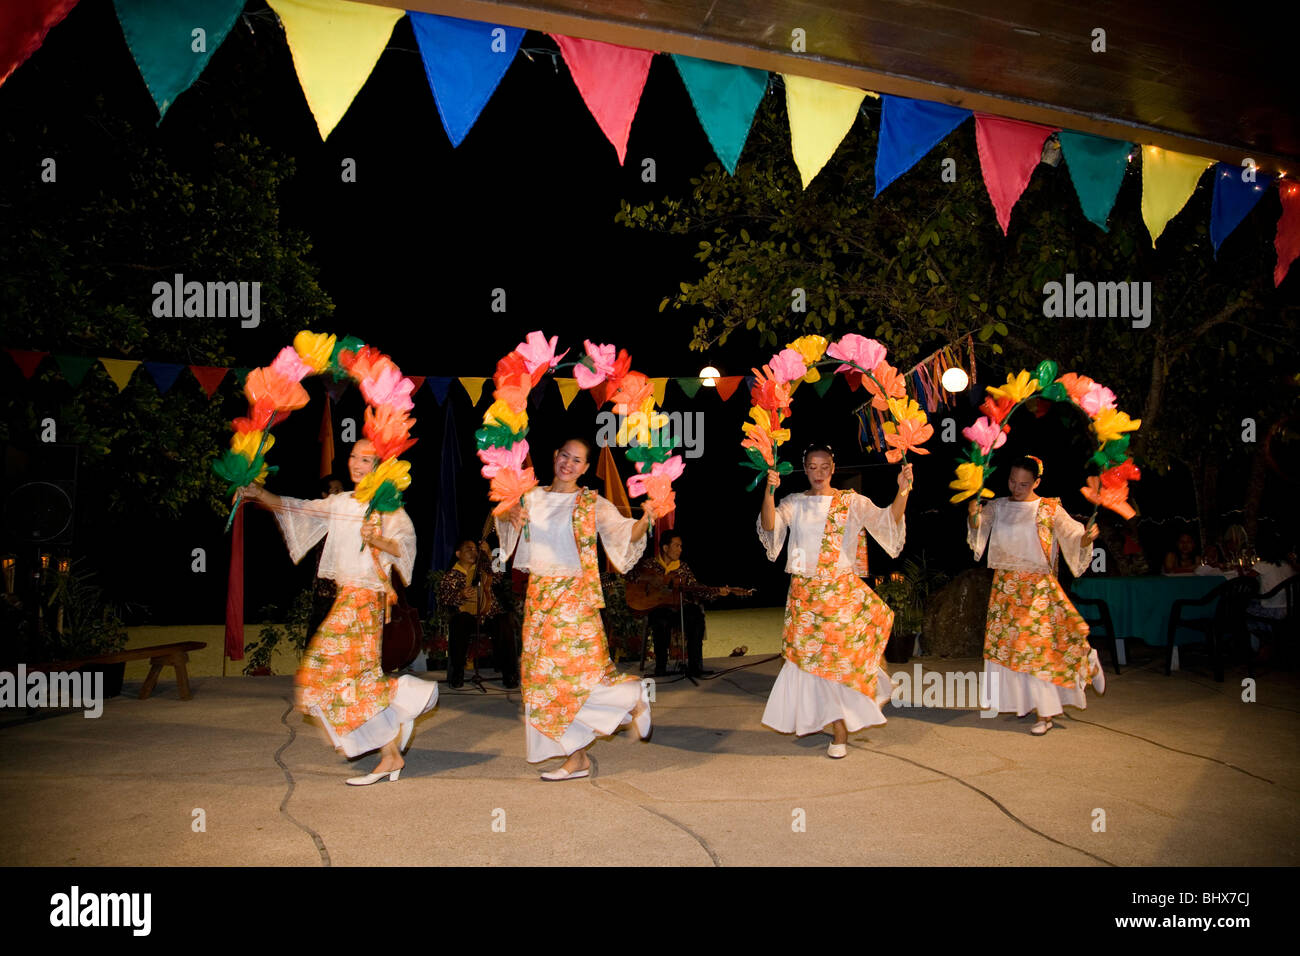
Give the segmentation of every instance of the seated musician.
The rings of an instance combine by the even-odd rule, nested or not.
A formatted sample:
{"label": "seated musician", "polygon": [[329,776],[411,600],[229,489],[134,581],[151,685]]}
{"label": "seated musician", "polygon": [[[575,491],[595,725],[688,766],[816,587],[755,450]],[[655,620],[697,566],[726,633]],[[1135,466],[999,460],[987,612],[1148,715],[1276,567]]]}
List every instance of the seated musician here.
{"label": "seated musician", "polygon": [[655,677],[666,676],[670,635],[674,626],[682,626],[687,648],[687,676],[698,677],[713,671],[704,671],[702,664],[702,645],[705,628],[704,611],[698,602],[732,594],[749,593],[742,589],[727,587],[711,587],[700,584],[687,564],[682,560],[683,542],[681,533],[669,530],[661,538],[658,555],[644,557],[629,575],[629,581],[644,588],[648,599],[657,603],[648,613],[655,649]]}
{"label": "seated musician", "polygon": [[450,611],[447,678],[450,688],[463,687],[467,655],[470,643],[476,633],[491,640],[497,668],[501,673],[504,686],[508,688],[518,687],[518,661],[508,614],[504,614],[494,592],[498,576],[491,568],[491,555],[486,544],[467,539],[461,542],[455,553],[457,560],[442,578],[438,594],[439,604]]}

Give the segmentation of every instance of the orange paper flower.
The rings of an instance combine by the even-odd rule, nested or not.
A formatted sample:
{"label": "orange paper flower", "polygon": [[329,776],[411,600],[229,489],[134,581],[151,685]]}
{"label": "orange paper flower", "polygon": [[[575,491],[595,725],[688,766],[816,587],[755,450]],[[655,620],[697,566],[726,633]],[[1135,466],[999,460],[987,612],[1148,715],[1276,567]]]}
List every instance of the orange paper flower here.
{"label": "orange paper flower", "polygon": [[380,459],[395,458],[416,443],[416,439],[409,438],[409,431],[416,421],[388,406],[366,407],[364,414],[363,433],[373,444]]}
{"label": "orange paper flower", "polygon": [[905,453],[930,454],[921,445],[933,436],[933,427],[915,418],[907,418],[896,423],[890,422],[885,424],[885,440],[891,447],[886,453],[887,462],[897,463]]}
{"label": "orange paper flower", "polygon": [[309,400],[308,394],[301,384],[276,375],[268,368],[259,368],[251,372],[245,382],[244,392],[252,404],[270,408],[282,416],[305,406]]}
{"label": "orange paper flower", "polygon": [[1092,379],[1073,373],[1068,373],[1060,376],[1057,380],[1065,389],[1073,402],[1077,405],[1082,406],[1085,397],[1094,384]]}
{"label": "orange paper flower", "polygon": [[521,497],[538,484],[532,468],[526,468],[521,471],[511,468],[501,468],[491,480],[489,499],[500,502],[492,511],[495,516],[500,517],[510,510]]}
{"label": "orange paper flower", "polygon": [[616,414],[627,415],[644,404],[647,398],[654,398],[654,385],[641,373],[633,371],[624,375],[613,390],[608,393],[607,400],[613,403]]}
{"label": "orange paper flower", "polygon": [[791,404],[791,386],[777,380],[769,365],[764,365],[761,372],[757,369],[751,369],[755,377],[755,383],[751,388],[751,399],[753,404],[770,412],[778,412],[788,410]]}
{"label": "orange paper flower", "polygon": [[1118,514],[1126,520],[1135,517],[1136,513],[1128,503],[1128,487],[1126,482],[1117,487],[1106,487],[1098,476],[1088,478],[1086,487],[1079,489],[1084,498],[1093,504],[1102,506]]}
{"label": "orange paper flower", "polygon": [[872,396],[872,406],[881,411],[888,411],[888,399],[906,399],[906,388],[902,377],[894,367],[883,360],[872,371],[872,376],[880,383],[879,387],[871,377],[864,377],[862,381],[864,386]]}
{"label": "orange paper flower", "polygon": [[507,376],[502,380],[496,380],[497,386],[493,394],[494,400],[505,402],[513,412],[520,413],[526,410],[528,396],[531,389],[532,383],[530,376],[525,373]]}

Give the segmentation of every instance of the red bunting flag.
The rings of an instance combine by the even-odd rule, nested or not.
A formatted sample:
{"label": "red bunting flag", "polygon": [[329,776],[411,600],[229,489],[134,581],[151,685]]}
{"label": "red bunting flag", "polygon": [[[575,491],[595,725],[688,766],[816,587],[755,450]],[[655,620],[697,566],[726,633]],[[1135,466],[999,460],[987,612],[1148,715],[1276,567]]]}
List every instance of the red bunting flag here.
{"label": "red bunting flag", "polygon": [[189,368],[209,398],[213,397],[217,388],[229,370],[227,367],[214,367],[190,365]]}
{"label": "red bunting flag", "polygon": [[24,350],[10,348],[6,350],[20,369],[24,377],[30,379],[42,360],[48,356],[49,352]]}
{"label": "red bunting flag", "polygon": [[412,396],[419,392],[426,379],[426,376],[407,375],[407,378],[413,383],[413,387],[411,391]]}
{"label": "red bunting flag", "polygon": [[25,2],[0,3],[0,85],[41,46],[48,31],[61,22],[76,4],[78,0],[25,0]]}
{"label": "red bunting flag", "polygon": [[737,389],[740,384],[743,380],[744,376],[729,376],[727,377],[721,377],[716,380],[716,388],[721,398],[724,402],[730,399]]}
{"label": "red bunting flag", "polygon": [[1283,211],[1278,222],[1274,245],[1277,253],[1277,261],[1274,272],[1275,287],[1279,285],[1286,275],[1292,262],[1300,255],[1300,184],[1282,181],[1277,184]]}
{"label": "red bunting flag", "polygon": [[596,121],[616,150],[620,165],[624,163],[630,128],[640,100],[654,53],[613,44],[552,34],[560,50],[583,99]]}
{"label": "red bunting flag", "polygon": [[983,114],[975,113],[975,128],[978,153],[985,185],[995,208],[997,220],[1005,235],[1008,230],[1011,211],[1026,187],[1036,167],[1042,159],[1042,148],[1047,137],[1058,130],[1051,127]]}

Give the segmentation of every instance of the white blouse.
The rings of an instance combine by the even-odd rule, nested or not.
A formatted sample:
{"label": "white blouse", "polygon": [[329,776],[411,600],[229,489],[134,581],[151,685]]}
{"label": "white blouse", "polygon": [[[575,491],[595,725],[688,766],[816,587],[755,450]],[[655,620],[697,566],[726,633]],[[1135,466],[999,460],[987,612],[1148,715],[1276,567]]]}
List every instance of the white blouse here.
{"label": "white blouse", "polygon": [[[499,518],[496,523],[498,537],[506,559],[515,553],[514,568],[542,575],[569,576],[582,573],[581,563],[572,523],[578,492],[561,493],[546,491],[539,485],[523,496],[527,519],[526,538],[507,521]],[[646,536],[632,538],[631,531],[638,520],[624,516],[606,499],[598,495],[596,501],[596,530],[608,558],[619,572],[625,573],[637,564],[645,549]]]}
{"label": "white blouse", "polygon": [[[757,522],[758,536],[765,548],[769,560],[777,561],[788,532],[790,536],[786,572],[807,576],[813,574],[817,568],[832,495],[813,495],[805,492],[788,495],[776,506],[774,528],[770,532],[763,529],[761,513]],[[905,515],[894,521],[890,508],[879,508],[865,497],[853,491],[846,521],[845,535],[840,547],[837,570],[852,572],[859,534],[864,527],[891,557],[898,557],[905,542]]]}
{"label": "white blouse", "polygon": [[[1003,497],[993,499],[984,505],[978,529],[972,529],[967,519],[967,539],[977,562],[988,547],[988,566],[993,569],[1050,573],[1051,567],[1040,543],[1037,526],[1037,512],[1040,499],[1022,502]],[[1054,516],[1052,549],[1062,556],[1076,578],[1084,573],[1091,562],[1093,545],[1084,538],[1085,527],[1069,515],[1059,503]]]}
{"label": "white blouse", "polygon": [[[340,585],[383,591],[385,583],[376,569],[370,548],[363,547],[360,530],[367,503],[358,501],[351,492],[335,494],[323,499],[299,499],[281,496],[281,506],[273,511],[295,565],[325,536],[325,541],[318,572],[319,577],[332,579]],[[379,550],[379,559],[386,578],[395,566],[404,584],[410,585],[416,551],[416,536],[412,523],[403,508],[381,516],[380,536],[394,541],[399,545],[400,557]]]}

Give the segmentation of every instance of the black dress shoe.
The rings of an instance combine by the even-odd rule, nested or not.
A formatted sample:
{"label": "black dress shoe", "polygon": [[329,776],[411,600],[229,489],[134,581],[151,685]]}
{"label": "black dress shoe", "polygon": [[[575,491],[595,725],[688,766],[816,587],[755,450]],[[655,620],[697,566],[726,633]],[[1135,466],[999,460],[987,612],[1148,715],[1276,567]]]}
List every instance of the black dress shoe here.
{"label": "black dress shoe", "polygon": [[464,683],[463,680],[449,680],[448,682],[449,686],[453,689],[457,689],[463,687]]}

